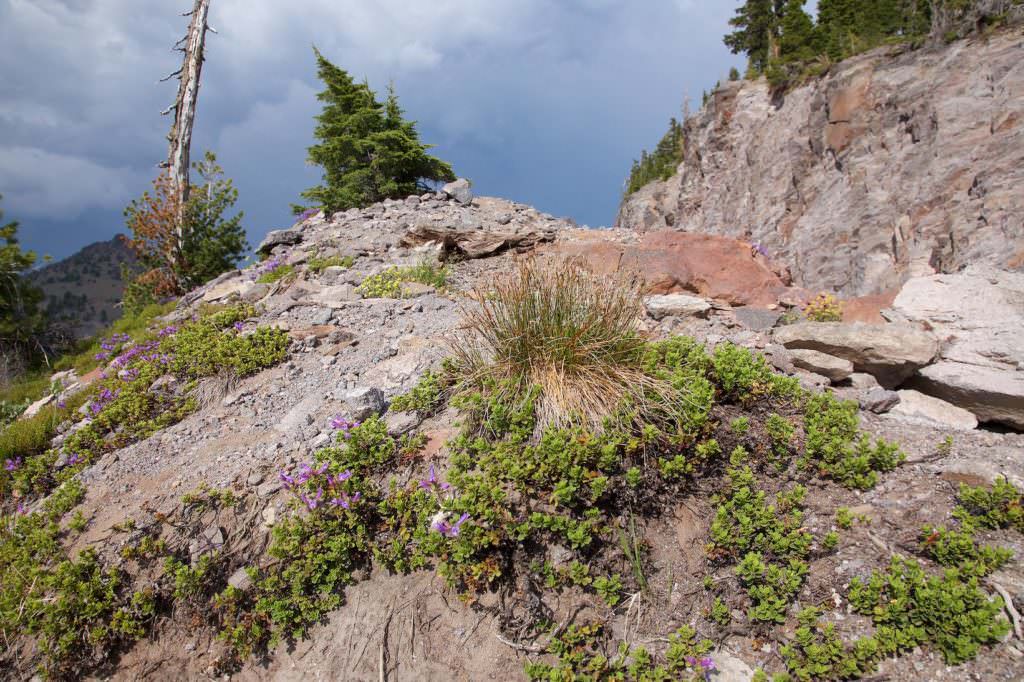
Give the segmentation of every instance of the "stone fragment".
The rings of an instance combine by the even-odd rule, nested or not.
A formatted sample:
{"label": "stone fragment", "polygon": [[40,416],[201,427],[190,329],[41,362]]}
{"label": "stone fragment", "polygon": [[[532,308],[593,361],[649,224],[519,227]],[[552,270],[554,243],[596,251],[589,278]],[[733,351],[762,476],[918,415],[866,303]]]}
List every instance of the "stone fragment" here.
{"label": "stone fragment", "polygon": [[756,331],[765,331],[774,328],[782,316],[782,311],[750,306],[733,307],[733,312],[738,322],[746,328]]}
{"label": "stone fragment", "polygon": [[898,392],[884,389],[880,387],[876,387],[866,391],[858,399],[860,408],[877,414],[883,414],[888,412],[900,402],[900,396]]}
{"label": "stone fragment", "polygon": [[447,184],[442,187],[442,192],[448,197],[464,205],[472,203],[473,195],[470,182],[466,178],[461,178],[453,182]]}
{"label": "stone fragment", "polygon": [[402,295],[408,297],[413,298],[430,294],[435,293],[436,289],[432,286],[418,282],[407,282],[402,284]]}
{"label": "stone fragment", "polygon": [[851,361],[855,370],[873,375],[883,387],[894,388],[900,384],[918,369],[930,363],[938,353],[938,344],[932,335],[904,324],[873,325],[854,323],[805,322],[777,328],[774,333],[775,340],[790,349],[811,349]]}
{"label": "stone fragment", "polygon": [[387,415],[385,421],[389,435],[394,438],[407,434],[417,427],[421,421],[415,414],[407,412],[392,412]]}
{"label": "stone fragment", "polygon": [[301,230],[294,228],[289,229],[275,230],[269,232],[257,248],[257,253],[264,254],[268,253],[278,246],[287,245],[294,245],[300,243],[303,239],[303,234]]}
{"label": "stone fragment", "polygon": [[872,375],[858,372],[854,372],[848,379],[850,386],[856,389],[868,390],[879,387],[880,385]]}
{"label": "stone fragment", "polygon": [[228,584],[232,587],[241,591],[248,591],[252,586],[253,582],[246,569],[243,567],[236,570],[228,579]]}
{"label": "stone fragment", "polygon": [[488,257],[510,249],[528,249],[540,243],[552,241],[555,235],[554,230],[540,229],[528,226],[517,230],[515,225],[501,230],[481,229],[465,229],[450,225],[439,225],[431,223],[420,223],[409,229],[401,239],[401,246],[414,247],[429,243],[440,244],[445,255],[452,254],[472,259]]}
{"label": "stone fragment", "polygon": [[55,395],[50,394],[34,402],[25,409],[20,416],[19,419],[28,419],[34,417],[44,407],[54,401]]}
{"label": "stone fragment", "polygon": [[794,366],[827,377],[832,383],[836,383],[849,377],[853,372],[853,364],[848,360],[823,353],[815,350],[799,348],[789,350]]}
{"label": "stone fragment", "polygon": [[909,385],[918,390],[950,402],[973,413],[979,421],[999,423],[1020,430],[1024,430],[1024,371],[1013,371],[949,361],[940,361],[921,370]]}
{"label": "stone fragment", "polygon": [[350,412],[351,418],[357,421],[362,421],[376,414],[382,414],[386,411],[387,407],[383,392],[378,388],[374,387],[360,387],[347,391],[344,395],[344,401]]}
{"label": "stone fragment", "polygon": [[894,416],[912,421],[919,422],[931,423],[955,430],[966,431],[976,429],[978,421],[973,414],[952,404],[914,390],[905,389],[898,391],[900,402],[888,413]]}
{"label": "stone fragment", "polygon": [[657,320],[672,316],[679,317],[705,317],[712,306],[705,299],[683,294],[670,294],[666,295],[657,295],[645,297],[644,302],[648,315]]}

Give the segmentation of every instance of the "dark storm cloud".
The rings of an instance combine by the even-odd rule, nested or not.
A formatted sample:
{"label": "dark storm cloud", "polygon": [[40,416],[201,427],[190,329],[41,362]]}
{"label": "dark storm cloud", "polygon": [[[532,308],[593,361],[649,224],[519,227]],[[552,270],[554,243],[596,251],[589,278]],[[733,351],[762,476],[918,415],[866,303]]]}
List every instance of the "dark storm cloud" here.
{"label": "dark storm cloud", "polygon": [[[252,241],[289,221],[289,204],[320,175],[304,163],[318,104],[311,44],[379,91],[394,82],[408,116],[419,121],[421,135],[483,194],[503,195],[594,226],[612,222],[626,171],[641,148],[653,146],[688,94],[694,101],[736,62],[720,43],[735,4],[729,0],[560,0],[378,0],[372,3],[356,0],[212,0],[211,23],[220,33],[209,37],[193,152],[213,148],[237,186]],[[6,216],[21,219],[25,243],[59,257],[122,229],[121,208],[151,182],[155,163],[164,157],[167,120],[157,114],[174,98],[175,84],[155,81],[175,69],[177,55],[168,49],[184,29],[187,0],[0,0],[0,72],[0,191]]]}

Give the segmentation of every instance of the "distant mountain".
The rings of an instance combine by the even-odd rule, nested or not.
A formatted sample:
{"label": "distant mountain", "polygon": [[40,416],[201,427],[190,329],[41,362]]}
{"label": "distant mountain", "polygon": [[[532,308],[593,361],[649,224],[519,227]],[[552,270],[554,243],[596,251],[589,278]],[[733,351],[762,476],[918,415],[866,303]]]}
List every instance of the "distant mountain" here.
{"label": "distant mountain", "polygon": [[120,303],[124,287],[121,275],[121,263],[133,264],[136,258],[119,234],[109,241],[92,243],[66,259],[49,264],[31,273],[29,279],[45,292],[47,309],[53,317],[68,320],[75,335],[80,338],[91,336],[105,327],[121,315]]}

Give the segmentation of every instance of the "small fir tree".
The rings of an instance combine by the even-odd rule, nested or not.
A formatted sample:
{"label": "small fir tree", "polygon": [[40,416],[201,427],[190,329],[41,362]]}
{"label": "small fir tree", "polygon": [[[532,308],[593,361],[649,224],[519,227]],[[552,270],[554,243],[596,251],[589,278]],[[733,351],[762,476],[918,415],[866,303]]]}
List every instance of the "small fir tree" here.
{"label": "small fir tree", "polygon": [[[405,120],[393,88],[389,88],[387,100],[381,105],[366,82],[357,84],[346,71],[332,64],[314,47],[318,68],[318,76],[326,87],[317,97],[324,105],[314,134],[319,142],[309,148],[309,161],[323,168],[323,183],[304,192],[302,196],[329,213],[368,205],[384,199],[404,197],[429,188],[428,182],[455,180],[455,176],[450,165],[426,153],[432,146],[421,143],[414,122]],[[301,212],[305,206],[295,206],[296,212]]]}
{"label": "small fir tree", "polygon": [[[0,353],[4,363],[0,370],[0,380],[6,380],[19,371],[40,351],[45,348],[40,338],[46,327],[46,317],[44,309],[40,307],[43,297],[43,292],[24,277],[36,262],[36,253],[22,250],[17,237],[19,224],[16,220],[0,226]],[[3,212],[0,208],[0,224],[3,219]]]}
{"label": "small fir tree", "polygon": [[162,174],[153,182],[153,188],[128,206],[125,211],[126,221],[132,235],[126,242],[138,257],[137,272],[122,268],[122,275],[127,283],[124,296],[125,308],[132,310],[164,297],[180,295],[237,265],[243,258],[248,249],[240,213],[230,218],[223,216],[237,201],[237,191],[230,180],[226,179],[212,152],[206,152],[203,160],[192,163],[192,169],[202,183],[192,183],[188,204],[185,209],[184,239],[178,240],[178,195],[167,172]]}
{"label": "small fir tree", "polygon": [[813,59],[815,55],[814,51],[815,29],[814,23],[810,15],[804,11],[805,0],[788,0],[785,6],[781,26],[779,42],[779,57],[784,62],[798,62]]}
{"label": "small fir tree", "polygon": [[745,53],[748,58],[751,72],[762,73],[767,67],[770,59],[776,56],[785,0],[748,0],[736,10],[736,14],[729,22],[736,30],[725,36],[724,41],[734,54]]}

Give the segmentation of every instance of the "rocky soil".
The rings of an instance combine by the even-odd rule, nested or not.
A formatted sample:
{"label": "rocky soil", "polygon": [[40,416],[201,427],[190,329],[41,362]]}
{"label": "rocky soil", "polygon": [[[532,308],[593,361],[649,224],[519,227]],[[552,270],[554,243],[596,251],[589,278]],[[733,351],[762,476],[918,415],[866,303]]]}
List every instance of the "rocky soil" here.
{"label": "rocky soil", "polygon": [[[183,299],[171,319],[185,319],[205,304],[244,299],[262,311],[251,323],[286,328],[293,340],[287,362],[237,383],[210,380],[201,387],[203,409],[144,441],[107,455],[83,474],[89,492],[83,508],[92,521],[77,546],[97,546],[113,558],[112,528],[130,518],[142,523],[180,508],[181,495],[202,486],[228,487],[248,496],[250,515],[210,527],[204,537],[214,546],[231,546],[234,570],[265,549],[272,526],[293,511],[277,477],[332,439],[331,417],[359,418],[384,410],[392,433],[421,430],[429,439],[421,461],[435,461],[457,428],[457,415],[448,412],[422,423],[409,413],[387,413],[385,405],[446,356],[446,340],[459,333],[460,310],[519,257],[580,258],[597,272],[629,271],[648,282],[646,331],[654,338],[688,333],[712,345],[727,340],[762,351],[778,369],[798,376],[805,385],[860,401],[864,428],[901,444],[909,460],[866,494],[824,485],[809,491],[806,527],[815,532],[830,530],[836,506],[844,505],[871,519],[844,536],[841,552],[814,566],[815,599],[837,599],[851,578],[885,565],[893,553],[914,554],[919,526],[949,522],[957,483],[990,484],[998,474],[1024,486],[1024,394],[998,392],[1020,386],[1022,343],[1017,322],[996,328],[979,318],[978,298],[1000,294],[1009,316],[1024,312],[1019,279],[986,270],[910,282],[883,319],[875,306],[874,323],[781,323],[808,294],[790,283],[784,269],[732,238],[685,234],[641,235],[625,230],[583,232],[527,206],[459,191],[391,201],[329,217],[320,215],[268,236],[260,250],[295,268],[296,278],[263,285],[251,271],[229,273]],[[539,652],[509,638],[493,594],[467,607],[430,570],[404,577],[377,571],[347,591],[347,604],[294,648],[281,647],[268,662],[247,664],[235,679],[522,680],[522,664]],[[604,618],[621,641],[652,643],[683,623],[699,622],[708,525],[714,509],[700,484],[641,531],[652,550],[651,597],[610,608],[570,589],[548,605],[558,622],[576,615]],[[183,625],[182,616],[160,623],[151,637],[128,650],[108,673],[112,679],[209,679],[221,648],[209,632]],[[879,679],[1020,679],[1024,674],[1024,642],[1012,636],[964,667],[948,668],[936,653],[919,652],[882,663]],[[718,680],[748,680],[754,668],[775,662],[786,633],[765,641],[740,628],[717,639]],[[368,276],[423,262],[446,262],[451,270],[446,289],[407,284],[404,298],[363,298],[356,287]],[[1024,568],[1017,558],[993,578],[1024,610]],[[351,256],[352,267],[309,268],[311,258]],[[836,604],[843,632],[862,633],[866,625]],[[1024,553],[1021,536],[997,531],[985,538]],[[402,483],[422,474],[413,463],[394,474]],[[957,382],[931,369],[953,363]],[[927,286],[962,292],[954,295],[928,293]],[[970,372],[998,372],[996,382]]]}
{"label": "rocky soil", "polygon": [[877,50],[834,65],[827,76],[783,94],[771,92],[765,80],[723,83],[709,102],[686,126],[686,156],[673,178],[644,187],[624,201],[616,225],[639,231],[674,230],[725,235],[758,243],[777,260],[790,265],[795,282],[810,289],[832,291],[850,297],[895,291],[912,276],[955,272],[966,264],[983,263],[1019,271],[1024,265],[1024,192],[1024,38],[1019,27],[914,51]]}

